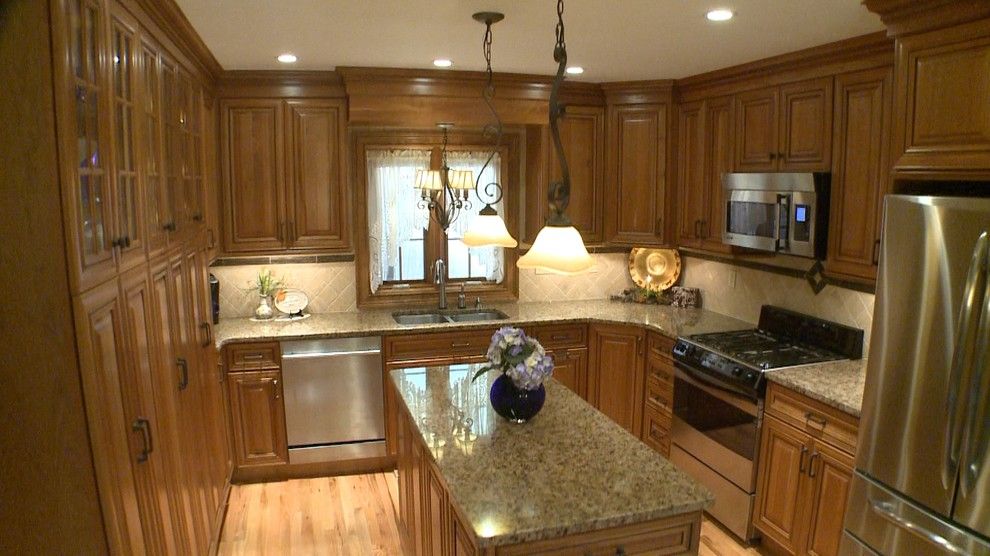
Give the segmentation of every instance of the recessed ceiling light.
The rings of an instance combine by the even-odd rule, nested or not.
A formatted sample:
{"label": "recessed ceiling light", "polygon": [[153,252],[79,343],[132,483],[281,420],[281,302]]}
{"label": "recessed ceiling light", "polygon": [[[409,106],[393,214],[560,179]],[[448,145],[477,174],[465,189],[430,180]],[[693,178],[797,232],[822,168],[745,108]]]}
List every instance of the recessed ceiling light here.
{"label": "recessed ceiling light", "polygon": [[566,68],[566,73],[573,75],[578,75],[584,73],[584,68],[579,66],[571,66]]}
{"label": "recessed ceiling light", "polygon": [[728,9],[714,9],[706,13],[707,20],[718,22],[730,20],[734,15],[732,11]]}
{"label": "recessed ceiling light", "polygon": [[289,64],[297,62],[297,57],[290,53],[285,53],[278,56],[277,59],[279,62]]}
{"label": "recessed ceiling light", "polygon": [[453,62],[449,59],[441,58],[433,60],[433,65],[440,68],[448,68],[452,66]]}

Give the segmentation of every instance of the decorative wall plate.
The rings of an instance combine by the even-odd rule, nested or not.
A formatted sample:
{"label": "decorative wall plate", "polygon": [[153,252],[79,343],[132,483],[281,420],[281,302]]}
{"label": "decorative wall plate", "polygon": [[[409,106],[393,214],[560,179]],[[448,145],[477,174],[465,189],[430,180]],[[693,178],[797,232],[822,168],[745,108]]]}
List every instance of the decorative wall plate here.
{"label": "decorative wall plate", "polygon": [[630,253],[629,260],[629,268],[632,279],[641,288],[657,291],[666,290],[676,283],[681,273],[681,260],[678,251],[671,249],[643,248],[633,248]]}
{"label": "decorative wall plate", "polygon": [[296,315],[301,314],[308,304],[309,300],[307,295],[299,289],[285,289],[278,292],[275,296],[275,306],[280,312],[292,315]]}

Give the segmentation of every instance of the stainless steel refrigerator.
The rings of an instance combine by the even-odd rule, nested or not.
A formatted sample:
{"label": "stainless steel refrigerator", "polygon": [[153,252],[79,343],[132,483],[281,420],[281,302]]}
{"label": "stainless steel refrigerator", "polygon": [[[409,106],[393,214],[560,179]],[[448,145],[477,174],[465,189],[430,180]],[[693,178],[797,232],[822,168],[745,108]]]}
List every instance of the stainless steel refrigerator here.
{"label": "stainless steel refrigerator", "polygon": [[845,554],[921,555],[956,554],[990,555],[990,363],[990,199],[980,198],[891,195],[886,200],[882,249],[856,468],[851,485],[841,552]]}

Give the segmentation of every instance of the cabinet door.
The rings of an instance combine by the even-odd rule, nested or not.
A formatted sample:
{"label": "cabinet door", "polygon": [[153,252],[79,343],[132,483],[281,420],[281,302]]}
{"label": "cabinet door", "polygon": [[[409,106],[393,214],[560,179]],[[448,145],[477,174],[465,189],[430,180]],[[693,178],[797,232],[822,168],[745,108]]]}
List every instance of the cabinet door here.
{"label": "cabinet door", "polygon": [[162,164],[162,151],[163,131],[161,97],[161,72],[157,46],[145,39],[142,43],[141,55],[140,104],[141,154],[139,168],[145,191],[145,220],[147,228],[148,257],[153,258],[162,252],[167,244],[170,218],[167,192]]}
{"label": "cabinet door", "polygon": [[[567,213],[576,229],[581,233],[585,242],[591,244],[604,242],[603,221],[604,168],[604,150],[605,118],[603,109],[598,107],[568,106],[565,115],[559,122],[559,127],[563,149],[567,160],[571,183],[571,195]],[[560,166],[551,139],[548,143],[547,161],[549,174],[547,185],[561,178]],[[541,192],[539,201],[541,207],[546,207],[547,189]],[[543,219],[547,218],[544,211]]]}
{"label": "cabinet door", "polygon": [[617,244],[663,244],[663,220],[666,194],[667,106],[663,104],[635,105],[614,106],[609,108],[609,144],[615,147],[610,149],[607,168],[610,176],[609,208],[606,212],[608,240]]}
{"label": "cabinet door", "polygon": [[591,359],[594,363],[593,367],[594,379],[590,382],[589,399],[593,405],[617,423],[639,437],[642,422],[644,379],[644,331],[634,327],[601,325],[592,327]]}
{"label": "cabinet door", "polygon": [[808,503],[810,511],[805,547],[806,553],[815,556],[836,556],[839,552],[839,547],[843,532],[844,510],[846,504],[853,471],[854,459],[849,455],[819,442],[814,445],[814,457],[809,459],[808,475],[813,481],[809,494]]}
{"label": "cabinet door", "polygon": [[775,171],[776,167],[778,140],[778,89],[770,88],[741,93],[735,96],[734,102],[736,143],[734,152],[735,156],[734,170],[742,172]]}
{"label": "cabinet door", "polygon": [[706,166],[705,179],[707,191],[707,205],[702,227],[702,246],[705,250],[728,252],[731,248],[722,243],[721,239],[726,213],[722,183],[722,176],[733,171],[733,140],[732,97],[723,97],[706,101],[705,131],[706,151]]}
{"label": "cabinet door", "polygon": [[823,78],[790,84],[780,87],[781,116],[780,142],[778,154],[778,170],[783,171],[829,171],[831,159],[832,111],[832,77]]}
{"label": "cabinet door", "polygon": [[118,293],[117,281],[110,281],[89,291],[75,300],[76,331],[83,391],[86,402],[89,435],[94,457],[95,470],[108,545],[113,554],[141,554],[146,550],[131,461],[132,457],[128,442],[130,424],[126,419],[121,397],[121,377],[126,365],[125,357],[124,316]]}
{"label": "cabinet door", "polygon": [[803,531],[803,512],[806,499],[805,492],[805,471],[811,444],[810,438],[767,414],[763,423],[754,525],[763,533],[771,538],[790,554],[798,554]]}
{"label": "cabinet door", "polygon": [[141,55],[136,23],[121,9],[116,7],[111,17],[112,99],[113,154],[114,164],[113,172],[116,230],[113,242],[117,245],[120,255],[120,267],[126,269],[144,261],[146,257],[146,225],[144,220],[145,198],[138,177],[138,145],[135,119],[138,118],[137,89]]}
{"label": "cabinet door", "polygon": [[882,220],[882,199],[887,183],[887,135],[890,117],[888,108],[891,86],[891,71],[885,68],[836,76],[834,160],[831,183],[831,198],[828,255],[826,266],[827,272],[875,280]]}
{"label": "cabinet door", "polygon": [[285,233],[283,171],[283,128],[281,102],[276,100],[226,101],[221,105],[222,119],[221,139],[223,160],[222,167],[225,216],[224,240],[226,252],[249,252],[281,249],[284,245]]}
{"label": "cabinet door", "polygon": [[181,95],[182,91],[179,85],[179,68],[177,63],[162,53],[159,59],[161,71],[162,141],[162,166],[164,174],[164,199],[168,218],[164,225],[170,244],[181,239],[180,228],[182,217],[181,204],[184,198],[184,181],[182,164]]}
{"label": "cabinet door", "polygon": [[898,38],[896,66],[896,92],[895,168],[906,170],[990,170],[990,24],[985,19],[965,25]]}
{"label": "cabinet door", "polygon": [[282,464],[287,463],[288,459],[284,412],[284,407],[281,395],[280,371],[264,371],[262,372],[232,373],[228,375],[230,394],[232,425],[235,443],[237,463],[241,466]]}
{"label": "cabinet door", "polygon": [[550,353],[554,360],[553,378],[557,380],[583,398],[587,399],[587,391],[586,386],[587,378],[588,350],[584,347],[574,349],[561,349],[555,350]]}
{"label": "cabinet door", "polygon": [[700,247],[703,236],[702,227],[707,215],[707,200],[708,192],[705,181],[705,103],[700,101],[680,105],[678,120],[678,157],[677,164],[678,186],[678,246]]}
{"label": "cabinet door", "polygon": [[449,507],[445,490],[432,463],[428,462],[424,465],[424,516],[426,520],[424,530],[426,537],[425,544],[426,550],[425,554],[432,556],[448,556],[452,550],[453,533],[449,519]]}
{"label": "cabinet door", "polygon": [[345,122],[346,118],[344,100],[298,100],[287,102],[286,152],[288,187],[287,241],[293,249],[348,249],[350,244],[345,206],[346,176],[344,165]]}
{"label": "cabinet door", "polygon": [[106,51],[108,47],[106,31],[108,25],[105,3],[99,0],[63,0],[52,11],[54,49],[64,54],[54,56],[59,77],[56,98],[63,202],[71,276],[75,291],[83,291],[112,277],[116,271],[115,250],[112,242],[115,236],[113,206],[113,185],[110,181],[110,121],[109,82]]}

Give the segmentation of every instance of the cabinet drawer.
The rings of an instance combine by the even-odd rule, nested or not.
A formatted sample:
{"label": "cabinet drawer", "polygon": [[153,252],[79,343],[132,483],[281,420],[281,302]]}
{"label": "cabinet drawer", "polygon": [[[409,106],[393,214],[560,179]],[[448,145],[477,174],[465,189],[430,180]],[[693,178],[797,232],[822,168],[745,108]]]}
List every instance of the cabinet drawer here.
{"label": "cabinet drawer", "polygon": [[263,343],[251,343],[233,344],[226,347],[229,372],[239,372],[272,369],[279,369],[281,360],[280,345],[276,342],[265,342]]}
{"label": "cabinet drawer", "polygon": [[648,406],[644,413],[643,441],[648,445],[664,456],[669,456],[670,446],[670,437],[671,417],[669,413],[665,414]]}
{"label": "cabinet drawer", "polygon": [[766,411],[770,414],[815,438],[821,439],[850,454],[855,456],[858,430],[858,419],[772,382],[767,390]]}
{"label": "cabinet drawer", "polygon": [[535,338],[548,350],[573,347],[585,347],[587,344],[587,329],[586,325],[557,325],[551,326],[532,327],[527,333]]}
{"label": "cabinet drawer", "polygon": [[674,367],[672,361],[653,355],[652,351],[647,361],[647,379],[652,378],[659,382],[668,385],[672,390],[674,381]]}
{"label": "cabinet drawer", "polygon": [[495,328],[481,330],[416,334],[386,337],[384,343],[387,362],[408,361],[428,359],[440,359],[482,356],[487,352]]}
{"label": "cabinet drawer", "polygon": [[651,375],[647,380],[645,402],[647,408],[666,415],[669,420],[672,414],[673,384],[662,382]]}
{"label": "cabinet drawer", "polygon": [[672,353],[675,342],[676,341],[660,334],[651,332],[648,337],[648,342],[649,354],[662,357],[669,361],[673,361],[673,353]]}

